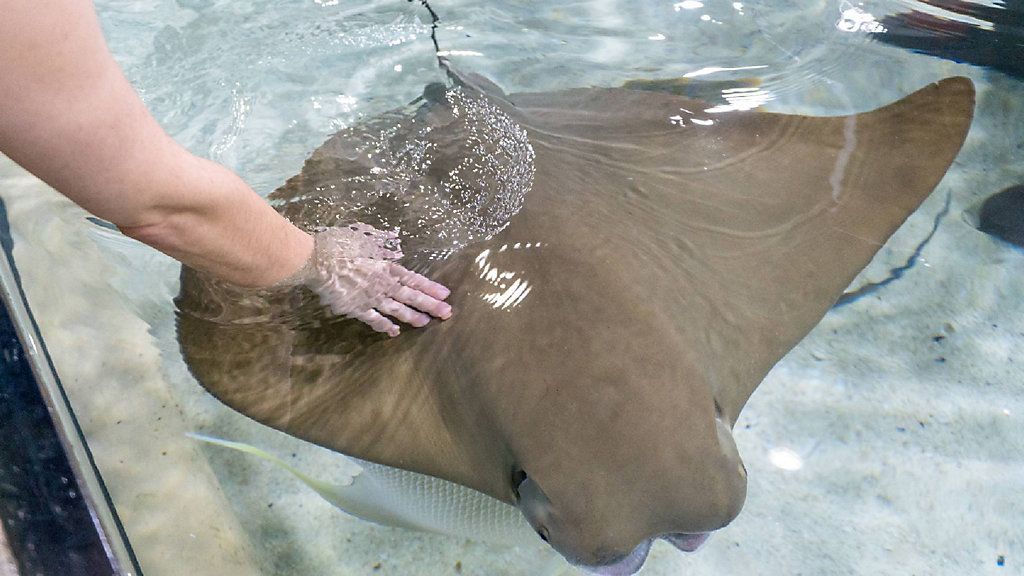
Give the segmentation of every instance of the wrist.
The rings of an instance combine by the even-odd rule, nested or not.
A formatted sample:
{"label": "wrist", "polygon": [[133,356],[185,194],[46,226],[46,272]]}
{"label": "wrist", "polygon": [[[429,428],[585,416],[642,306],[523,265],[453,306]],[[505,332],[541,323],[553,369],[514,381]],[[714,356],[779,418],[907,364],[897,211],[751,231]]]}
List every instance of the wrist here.
{"label": "wrist", "polygon": [[[315,242],[314,237],[300,230],[299,233],[306,237],[306,239],[296,237],[298,249],[296,254],[302,257],[301,264],[296,268],[285,267],[286,270],[290,269],[294,270],[290,274],[268,286],[270,288],[282,288],[291,286],[306,285],[313,281],[316,276],[316,270],[314,264],[314,250]],[[308,249],[304,245],[308,243]]]}

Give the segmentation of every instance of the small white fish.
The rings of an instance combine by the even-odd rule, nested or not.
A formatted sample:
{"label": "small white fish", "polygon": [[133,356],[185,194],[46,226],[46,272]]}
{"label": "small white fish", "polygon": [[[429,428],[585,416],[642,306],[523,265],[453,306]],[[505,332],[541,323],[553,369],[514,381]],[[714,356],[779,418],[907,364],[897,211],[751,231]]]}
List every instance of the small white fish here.
{"label": "small white fish", "polygon": [[355,517],[379,524],[445,534],[504,545],[527,545],[540,547],[540,541],[520,512],[514,507],[470,488],[430,476],[359,460],[336,453],[340,464],[355,472],[338,483],[323,482],[314,478],[267,452],[248,444],[221,439],[190,432],[189,437],[211,444],[232,449],[258,457],[289,472],[334,506]]}

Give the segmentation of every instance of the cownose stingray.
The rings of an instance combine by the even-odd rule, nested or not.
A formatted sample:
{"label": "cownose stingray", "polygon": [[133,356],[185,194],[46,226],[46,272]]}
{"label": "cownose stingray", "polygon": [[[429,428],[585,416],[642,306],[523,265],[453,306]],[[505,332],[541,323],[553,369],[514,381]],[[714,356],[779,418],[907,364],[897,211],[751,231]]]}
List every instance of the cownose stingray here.
{"label": "cownose stingray", "polygon": [[774,364],[808,333],[893,232],[938,184],[963,143],[973,115],[974,89],[968,78],[946,79],[872,112],[840,117],[812,117],[748,111],[713,114],[705,103],[661,92],[616,88],[593,88],[508,95],[480,76],[451,73],[453,86],[429,85],[414,107],[331,137],[271,198],[282,213],[307,230],[358,221],[400,231],[406,265],[450,287],[454,318],[389,339],[352,320],[329,318],[306,289],[273,292],[238,290],[183,268],[178,334],[186,361],[199,382],[220,400],[256,421],[346,455],[442,479],[517,507],[535,531],[571,562],[604,573],[631,573],[641,567],[652,539],[660,537],[687,551],[737,516],[745,497],[746,474],[730,432],[743,405]]}

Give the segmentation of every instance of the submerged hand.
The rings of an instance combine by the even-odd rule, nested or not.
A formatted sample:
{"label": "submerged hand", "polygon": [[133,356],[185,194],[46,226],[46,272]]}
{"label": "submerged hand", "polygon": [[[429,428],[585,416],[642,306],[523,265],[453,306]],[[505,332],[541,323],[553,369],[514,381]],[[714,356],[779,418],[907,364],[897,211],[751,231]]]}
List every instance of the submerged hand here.
{"label": "submerged hand", "polygon": [[400,329],[387,315],[417,328],[428,324],[431,316],[443,319],[450,318],[452,311],[451,306],[443,301],[451,293],[447,288],[394,262],[402,256],[397,235],[390,232],[383,232],[361,222],[350,226],[328,228],[314,235],[315,244],[312,256],[297,280],[317,293],[322,304],[329,307],[334,314],[357,319],[367,324],[376,331],[398,336]]}

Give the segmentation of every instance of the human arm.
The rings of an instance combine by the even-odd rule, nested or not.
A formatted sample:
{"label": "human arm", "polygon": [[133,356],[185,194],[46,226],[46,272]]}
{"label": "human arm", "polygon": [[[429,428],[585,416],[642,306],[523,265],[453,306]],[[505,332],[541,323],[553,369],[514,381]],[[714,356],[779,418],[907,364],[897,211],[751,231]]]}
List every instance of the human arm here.
{"label": "human arm", "polygon": [[[270,286],[292,277],[311,259],[314,239],[284,219],[235,174],[220,165],[193,155],[171,139],[150,115],[108,50],[90,0],[37,3],[24,0],[0,0],[0,151],[93,214],[114,223],[125,233],[187,264],[235,284],[254,287]],[[433,301],[421,301],[429,314],[446,318],[451,308],[440,302],[448,292],[435,283],[426,284],[399,267],[379,292],[388,298],[409,280],[420,287],[413,290],[430,295]],[[423,319],[398,309],[397,319],[417,324]],[[394,328],[373,317],[375,329],[394,333]]]}

